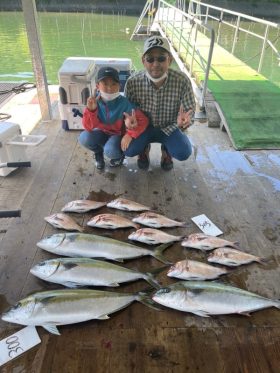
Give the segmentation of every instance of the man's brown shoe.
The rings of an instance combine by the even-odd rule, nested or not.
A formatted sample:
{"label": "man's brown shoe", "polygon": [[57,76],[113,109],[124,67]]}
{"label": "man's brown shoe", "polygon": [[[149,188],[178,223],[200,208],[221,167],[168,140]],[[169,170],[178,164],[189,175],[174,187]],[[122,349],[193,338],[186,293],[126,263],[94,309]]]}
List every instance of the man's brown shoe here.
{"label": "man's brown shoe", "polygon": [[146,170],[149,168],[149,164],[150,162],[149,158],[149,154],[151,146],[149,143],[144,149],[144,151],[143,152],[139,154],[137,162],[138,166],[139,169]]}
{"label": "man's brown shoe", "polygon": [[161,162],[161,167],[163,170],[168,171],[172,169],[173,167],[173,163],[171,155],[168,152],[164,145],[162,145],[161,148],[162,153]]}

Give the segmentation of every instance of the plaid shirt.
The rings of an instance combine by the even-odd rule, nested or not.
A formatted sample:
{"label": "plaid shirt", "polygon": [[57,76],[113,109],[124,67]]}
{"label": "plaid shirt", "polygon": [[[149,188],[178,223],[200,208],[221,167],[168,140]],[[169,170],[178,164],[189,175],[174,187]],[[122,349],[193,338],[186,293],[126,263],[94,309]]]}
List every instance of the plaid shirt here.
{"label": "plaid shirt", "polygon": [[129,100],[135,104],[148,116],[150,123],[155,127],[160,127],[166,135],[170,135],[174,130],[178,128],[177,119],[181,103],[185,111],[191,110],[195,111],[195,100],[190,80],[188,78],[184,73],[170,69],[169,69],[167,78],[163,85],[158,90],[147,77],[144,71],[139,72],[128,79],[125,88],[125,94]]}

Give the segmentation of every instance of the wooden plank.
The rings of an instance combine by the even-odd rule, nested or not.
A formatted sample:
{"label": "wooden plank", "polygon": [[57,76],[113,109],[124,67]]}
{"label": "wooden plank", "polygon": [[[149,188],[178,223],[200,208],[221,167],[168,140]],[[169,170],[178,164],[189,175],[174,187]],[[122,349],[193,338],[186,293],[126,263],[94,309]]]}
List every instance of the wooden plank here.
{"label": "wooden plank", "polygon": [[[263,181],[259,174],[266,172],[277,177],[277,168],[274,163],[266,167],[249,163],[248,158],[240,159],[228,150],[228,139],[221,132],[199,124],[189,129],[189,135],[197,151],[185,162],[174,161],[174,170],[165,173],[160,167],[160,148],[158,144],[152,144],[150,171],[139,171],[136,164],[137,158],[129,159],[123,167],[114,169],[107,168],[101,173],[96,171],[90,153],[77,144],[77,132],[65,132],[59,129],[57,124],[55,135],[38,159],[40,165],[32,183],[23,200],[23,219],[18,222],[13,220],[1,246],[1,269],[0,311],[32,291],[54,289],[64,287],[39,280],[29,274],[30,267],[42,259],[55,256],[36,248],[36,242],[43,236],[58,231],[43,221],[44,216],[57,211],[70,200],[88,196],[98,200],[106,200],[120,195],[152,206],[156,211],[188,223],[187,227],[165,230],[173,234],[188,234],[200,230],[189,220],[193,216],[204,213],[225,232],[226,237],[232,239],[240,238],[242,244],[245,248],[261,254],[272,254],[276,257],[277,249],[259,227],[265,227],[264,222],[272,224],[278,210],[279,200],[276,193],[272,195],[273,187],[269,189],[268,181]],[[73,325],[60,326],[61,337],[51,335],[41,327],[37,328],[42,340],[41,344],[5,366],[5,373],[21,368],[31,372],[64,371],[67,365],[67,372],[124,372],[160,372],[212,372],[240,371],[257,372],[278,371],[280,331],[279,326],[280,314],[278,309],[268,309],[253,313],[250,318],[239,315],[204,318],[166,308],[160,312],[136,302],[125,309],[114,314],[106,321],[95,320]],[[224,281],[273,298],[279,298],[279,260],[262,267],[258,264],[245,266],[232,272]],[[207,255],[197,250],[183,249],[179,242],[166,249],[165,255],[171,262],[187,258],[206,261]],[[163,266],[153,258],[147,257],[126,262],[122,265],[144,271]],[[89,228],[86,231],[128,241],[127,236],[135,228],[112,231]],[[112,290],[122,292],[136,292],[147,288],[147,283],[141,280]],[[22,326],[0,322],[0,339],[22,328]],[[231,165],[241,168],[246,161],[257,174],[233,174]],[[167,268],[157,277],[163,287],[176,280],[167,278]],[[72,216],[85,226],[87,220],[98,212]],[[138,213],[121,212],[104,207],[100,211],[120,214],[131,217]],[[272,227],[277,228],[277,219]]]}
{"label": "wooden plank", "polygon": [[23,284],[23,279],[25,279],[28,273],[36,251],[36,243],[40,238],[46,224],[43,219],[51,210],[62,181],[73,150],[73,146],[76,142],[76,135],[69,133],[65,134],[61,128],[56,137],[54,142],[49,143],[49,154],[46,154],[46,159],[34,181],[32,188],[29,192],[22,205],[23,214],[17,226],[17,232],[16,239],[13,229],[9,229],[2,241],[0,270],[1,278],[0,292],[7,295],[7,301],[13,303],[19,299]]}
{"label": "wooden plank", "polygon": [[28,371],[39,373],[49,371],[53,373],[65,371],[65,364],[69,373],[81,371],[84,373],[123,372],[180,372],[235,372],[243,371],[254,372],[277,372],[280,349],[280,328],[253,328],[245,329],[241,328],[207,329],[200,330],[196,328],[160,328],[155,325],[149,328],[109,328],[105,326],[101,329],[96,329],[89,326],[81,331],[78,336],[71,330],[65,330],[62,336],[58,337],[42,334],[42,344],[5,366],[3,373],[10,372],[13,365],[23,367]]}

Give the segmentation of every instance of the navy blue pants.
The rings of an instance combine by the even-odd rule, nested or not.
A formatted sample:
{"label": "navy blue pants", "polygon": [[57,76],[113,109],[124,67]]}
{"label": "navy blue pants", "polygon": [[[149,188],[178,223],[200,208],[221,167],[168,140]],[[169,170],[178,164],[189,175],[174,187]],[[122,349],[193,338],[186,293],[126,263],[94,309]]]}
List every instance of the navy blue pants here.
{"label": "navy blue pants", "polygon": [[90,132],[86,131],[81,132],[79,139],[80,144],[90,150],[96,153],[103,152],[108,158],[113,159],[118,159],[122,157],[123,153],[121,149],[121,144],[120,146],[122,135],[109,135],[105,133],[99,129],[94,129]]}
{"label": "navy blue pants", "polygon": [[132,157],[140,154],[148,144],[153,143],[159,143],[163,144],[166,148],[169,154],[174,158],[181,161],[188,159],[192,152],[192,147],[190,142],[188,138],[180,129],[176,129],[172,134],[168,136],[158,128],[149,126],[140,136],[132,141],[129,146],[127,150],[124,152],[125,156]]}

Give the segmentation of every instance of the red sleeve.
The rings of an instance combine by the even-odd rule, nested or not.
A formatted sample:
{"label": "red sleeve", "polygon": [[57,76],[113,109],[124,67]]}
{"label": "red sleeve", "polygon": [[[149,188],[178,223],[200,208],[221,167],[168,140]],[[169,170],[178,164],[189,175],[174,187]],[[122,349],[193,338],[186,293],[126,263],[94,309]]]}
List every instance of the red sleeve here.
{"label": "red sleeve", "polygon": [[97,114],[98,112],[97,108],[93,111],[88,110],[88,108],[85,108],[83,115],[82,122],[83,126],[87,131],[91,131],[95,128],[99,128],[100,124],[102,125],[102,123],[99,119]]}
{"label": "red sleeve", "polygon": [[141,110],[137,109],[135,109],[135,113],[137,121],[137,127],[134,127],[136,128],[129,130],[128,128],[126,131],[132,138],[136,138],[138,137],[144,132],[148,125],[149,121],[147,117]]}

